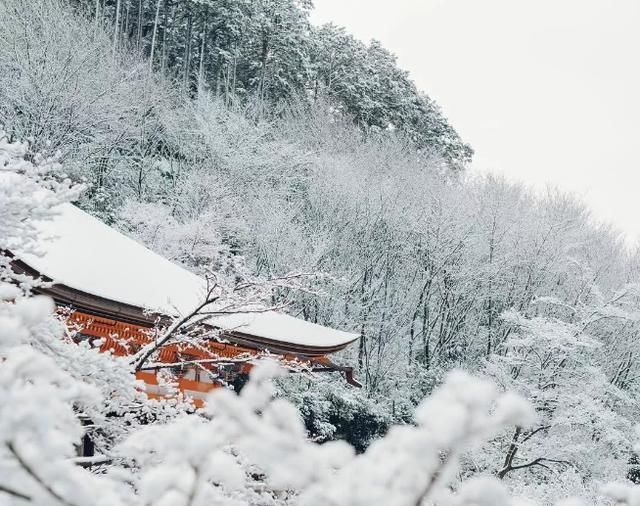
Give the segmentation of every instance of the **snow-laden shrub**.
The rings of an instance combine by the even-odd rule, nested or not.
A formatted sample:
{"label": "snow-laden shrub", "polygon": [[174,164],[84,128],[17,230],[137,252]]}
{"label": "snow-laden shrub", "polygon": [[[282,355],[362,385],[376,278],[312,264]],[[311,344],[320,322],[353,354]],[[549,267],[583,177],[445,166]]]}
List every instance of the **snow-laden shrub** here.
{"label": "snow-laden shrub", "polygon": [[343,440],[350,444],[359,453],[363,452],[371,442],[383,436],[395,421],[391,410],[366,396],[366,392],[346,385],[343,378],[319,378],[306,379],[293,377],[278,382],[278,393],[295,405],[303,419],[309,438],[320,443],[335,440]]}

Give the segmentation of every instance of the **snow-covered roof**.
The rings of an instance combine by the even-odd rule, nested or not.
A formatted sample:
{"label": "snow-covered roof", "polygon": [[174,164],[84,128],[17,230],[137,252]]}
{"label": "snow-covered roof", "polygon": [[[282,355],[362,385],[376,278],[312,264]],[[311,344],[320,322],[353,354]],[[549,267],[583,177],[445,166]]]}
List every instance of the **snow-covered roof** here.
{"label": "snow-covered roof", "polygon": [[[205,280],[166,259],[86,213],[71,204],[63,204],[56,208],[57,212],[53,219],[37,223],[39,238],[38,244],[39,254],[23,251],[12,251],[18,258],[41,274],[50,278],[56,283],[96,296],[167,315],[188,314],[204,299],[206,284]],[[233,314],[215,319],[212,323],[222,328],[265,339],[302,346],[326,348],[343,346],[357,339],[357,335],[331,329],[276,312]]]}
{"label": "snow-covered roof", "polygon": [[271,311],[260,313],[240,313],[227,315],[214,319],[214,325],[224,330],[234,331],[275,341],[281,341],[297,345],[312,347],[336,347],[352,342],[359,337],[355,334],[349,333],[332,329],[281,313]]}
{"label": "snow-covered roof", "polygon": [[201,278],[150,250],[71,204],[66,203],[56,207],[56,215],[50,220],[38,222],[37,227],[40,235],[38,243],[39,254],[13,251],[18,257],[41,274],[48,276],[56,282],[100,297],[169,315],[188,313],[204,299],[205,282]]}

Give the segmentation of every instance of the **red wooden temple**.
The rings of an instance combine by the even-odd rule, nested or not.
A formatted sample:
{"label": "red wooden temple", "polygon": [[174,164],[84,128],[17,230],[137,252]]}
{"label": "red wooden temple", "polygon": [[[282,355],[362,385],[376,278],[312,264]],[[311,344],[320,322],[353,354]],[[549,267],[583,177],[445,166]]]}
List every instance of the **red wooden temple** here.
{"label": "red wooden temple", "polygon": [[[155,253],[70,204],[62,204],[53,220],[40,223],[39,253],[12,251],[14,270],[49,282],[39,291],[52,297],[74,331],[76,340],[86,339],[118,356],[133,355],[154,339],[173,319],[189,312],[202,301],[204,280]],[[180,391],[200,406],[209,390],[225,385],[240,387],[254,363],[262,355],[276,356],[291,368],[312,371],[341,371],[349,383],[359,385],[353,378],[351,368],[336,366],[327,356],[343,349],[357,339],[357,335],[328,328],[280,313],[270,311],[262,313],[238,313],[204,323],[212,338],[201,340],[197,346],[171,341],[159,349],[152,362],[146,364],[137,373],[150,397],[164,397],[169,394],[159,386],[158,376],[162,370],[170,370]]]}

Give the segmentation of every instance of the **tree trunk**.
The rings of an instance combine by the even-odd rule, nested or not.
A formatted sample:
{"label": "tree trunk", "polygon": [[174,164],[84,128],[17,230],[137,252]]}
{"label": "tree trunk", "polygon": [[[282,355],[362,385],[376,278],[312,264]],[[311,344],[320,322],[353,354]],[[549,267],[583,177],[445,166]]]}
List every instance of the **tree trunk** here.
{"label": "tree trunk", "polygon": [[198,77],[198,93],[200,93],[204,86],[204,57],[206,45],[207,21],[207,17],[206,15],[203,21],[203,25],[201,39],[200,57]]}
{"label": "tree trunk", "polygon": [[116,5],[116,9],[115,26],[114,33],[113,48],[114,54],[117,49],[118,45],[119,33],[120,15],[121,7],[121,0],[117,0]]}
{"label": "tree trunk", "polygon": [[425,301],[423,306],[422,325],[422,334],[424,354],[425,358],[424,357],[425,368],[428,370],[431,364],[430,345],[430,341],[431,331],[428,327],[429,310],[428,301]]}
{"label": "tree trunk", "polygon": [[184,58],[183,65],[184,63],[183,84],[186,93],[188,90],[190,68],[191,48],[192,22],[192,14],[189,10],[188,19],[187,35],[186,40]]}
{"label": "tree trunk", "polygon": [[219,65],[216,73],[215,82],[215,96],[218,97],[220,96],[221,88],[222,67],[223,66]]}
{"label": "tree trunk", "polygon": [[418,319],[419,313],[422,308],[427,290],[430,288],[431,282],[430,277],[425,283],[420,291],[419,298],[414,311],[411,319],[408,351],[408,355],[409,365],[413,362],[413,354],[415,339],[415,324]]}
{"label": "tree trunk", "polygon": [[488,315],[488,322],[486,355],[487,359],[491,355],[492,349],[494,316],[493,285],[493,265],[495,245],[496,219],[494,215],[489,245],[489,270],[490,268],[489,277],[489,288],[488,286],[489,298],[487,307]]}
{"label": "tree trunk", "polygon": [[162,40],[161,63],[161,72],[164,76],[166,69],[167,47],[168,21],[168,0],[164,0],[163,19],[163,35]]}
{"label": "tree trunk", "polygon": [[142,33],[143,11],[143,0],[139,0],[138,5],[137,31],[137,35],[136,46],[139,51],[141,48]]}
{"label": "tree trunk", "polygon": [[100,0],[96,0],[95,3],[95,26],[96,30],[98,29],[100,21]]}
{"label": "tree trunk", "polygon": [[261,59],[261,73],[258,92],[259,101],[261,108],[264,98],[264,94],[266,77],[266,73],[267,61],[269,49],[269,34],[264,32],[263,32],[262,36]]}
{"label": "tree trunk", "polygon": [[160,8],[162,0],[157,0],[156,7],[154,22],[153,30],[151,47],[150,54],[150,68],[153,68],[153,64],[155,48],[157,35],[157,31],[159,19]]}
{"label": "tree trunk", "polygon": [[237,48],[234,49],[233,65],[232,69],[233,71],[232,75],[231,88],[231,100],[234,101],[235,99],[235,95],[237,76],[237,63],[238,59],[237,52]]}
{"label": "tree trunk", "polygon": [[327,87],[327,96],[331,96],[333,80],[333,72],[334,54],[336,54],[332,51],[330,56],[330,60]]}
{"label": "tree trunk", "polygon": [[513,468],[513,461],[518,450],[518,440],[522,430],[520,427],[517,427],[515,431],[504,461],[502,469],[499,470],[497,474],[499,479],[503,479]]}
{"label": "tree trunk", "polygon": [[366,323],[368,318],[369,308],[365,299],[365,293],[369,276],[368,269],[365,269],[361,287],[360,300],[362,305],[361,322],[361,327],[358,357],[358,367],[361,372],[364,364],[367,352],[366,347]]}
{"label": "tree trunk", "polygon": [[130,5],[127,1],[126,9],[126,13],[124,19],[122,33],[124,33],[126,37],[129,37],[129,29],[130,9]]}

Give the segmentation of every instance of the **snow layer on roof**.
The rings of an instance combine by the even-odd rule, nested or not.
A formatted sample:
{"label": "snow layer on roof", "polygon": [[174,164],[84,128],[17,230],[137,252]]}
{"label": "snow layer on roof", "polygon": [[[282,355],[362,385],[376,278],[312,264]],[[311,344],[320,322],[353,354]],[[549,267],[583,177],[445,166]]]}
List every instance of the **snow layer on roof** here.
{"label": "snow layer on roof", "polygon": [[[40,255],[29,252],[13,251],[15,255],[40,273],[47,276],[56,282],[93,295],[169,315],[187,314],[203,301],[206,284],[204,280],[180,266],[173,263],[70,204],[62,204],[56,208],[57,213],[51,220],[38,222]],[[312,347],[332,347],[345,345],[357,339],[357,335],[331,329],[276,312],[260,313],[241,313],[215,318],[215,325],[265,339]]]}
{"label": "snow layer on roof", "polygon": [[312,347],[328,347],[341,346],[356,340],[358,335],[328,328],[284,314],[271,311],[259,313],[242,313],[226,315],[212,319],[214,325],[224,330],[230,330],[267,339]]}
{"label": "snow layer on roof", "polygon": [[56,207],[56,214],[52,220],[38,222],[37,226],[40,234],[38,246],[42,255],[13,251],[17,256],[33,268],[57,282],[91,294],[169,315],[189,312],[203,300],[205,287],[204,280],[143,246],[69,203]]}

